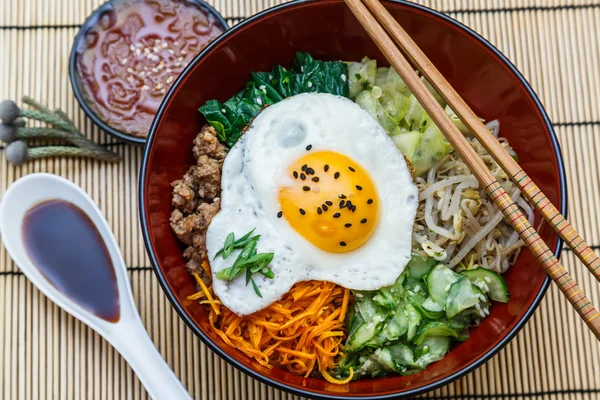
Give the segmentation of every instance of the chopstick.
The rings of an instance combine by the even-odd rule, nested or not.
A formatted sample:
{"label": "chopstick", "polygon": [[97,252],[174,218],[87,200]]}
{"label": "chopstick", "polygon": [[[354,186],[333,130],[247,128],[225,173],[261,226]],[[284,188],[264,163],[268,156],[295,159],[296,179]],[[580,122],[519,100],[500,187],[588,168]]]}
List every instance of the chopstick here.
{"label": "chopstick", "polygon": [[[493,175],[419,77],[392,39],[360,0],[344,0],[350,9],[371,38],[397,72],[420,103],[473,173],[490,197],[500,209],[511,226],[517,231],[521,238],[593,333],[600,341],[600,320],[598,312],[588,298],[554,255],[550,249]],[[437,72],[437,76],[432,71],[436,69],[421,51],[414,51],[418,46],[411,40],[407,41],[408,35],[377,0],[364,0],[388,29],[396,41],[402,44],[403,49],[408,53],[418,66],[427,69],[428,76],[422,71],[427,78],[431,77],[436,78],[442,75]],[[472,120],[477,119],[465,103],[461,110],[468,118],[463,118],[455,107],[454,103],[458,94],[451,96],[447,93],[448,82],[437,79],[435,83],[431,83],[468,127],[479,125]],[[538,197],[536,207],[542,207],[542,204],[551,204],[547,198],[531,191],[532,197]],[[532,182],[522,170],[518,175],[521,183]],[[553,222],[565,226],[561,215],[561,222],[558,218]],[[487,139],[487,144],[492,148],[497,148]],[[506,157],[502,156],[498,158],[503,161]],[[419,57],[414,56],[419,52]],[[556,213],[560,215],[554,207]]]}
{"label": "chopstick", "polygon": [[399,47],[427,79],[450,106],[465,125],[481,143],[508,175],[526,197],[538,210],[543,217],[553,228],[565,242],[565,243],[585,265],[598,281],[600,281],[600,259],[571,225],[523,170],[519,165],[507,152],[450,84],[434,66],[414,41],[378,0],[362,0],[374,16],[389,33]]}

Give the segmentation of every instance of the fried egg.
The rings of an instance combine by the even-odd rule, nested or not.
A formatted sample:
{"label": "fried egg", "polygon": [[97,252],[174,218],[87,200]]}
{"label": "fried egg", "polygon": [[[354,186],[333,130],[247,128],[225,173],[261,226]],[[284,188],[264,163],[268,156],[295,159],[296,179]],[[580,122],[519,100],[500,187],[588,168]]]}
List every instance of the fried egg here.
{"label": "fried egg", "polygon": [[[372,116],[348,99],[332,95],[311,93],[294,96],[264,109],[228,154],[223,164],[221,210],[212,220],[208,228],[206,244],[212,270],[214,291],[224,305],[239,315],[247,315],[264,308],[276,301],[297,282],[311,279],[331,281],[349,289],[374,290],[393,284],[410,259],[412,230],[418,202],[418,191],[412,180],[405,160],[385,131]],[[226,259],[215,257],[231,231],[238,239],[253,229],[261,236],[256,246],[259,253],[275,253],[270,265],[274,275],[271,280],[257,273],[253,276],[262,297],[258,296],[242,275],[229,282],[216,278],[218,272],[232,265],[240,250],[236,250]]]}

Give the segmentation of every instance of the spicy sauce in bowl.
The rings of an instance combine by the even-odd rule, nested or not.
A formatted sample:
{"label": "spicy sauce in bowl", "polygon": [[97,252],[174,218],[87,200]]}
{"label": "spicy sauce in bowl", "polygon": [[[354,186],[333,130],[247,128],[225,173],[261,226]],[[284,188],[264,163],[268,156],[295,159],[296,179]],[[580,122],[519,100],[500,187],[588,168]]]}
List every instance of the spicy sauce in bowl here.
{"label": "spicy sauce in bowl", "polygon": [[143,143],[153,119],[166,92],[191,59],[227,28],[226,22],[215,10],[198,0],[114,0],[99,8],[86,22],[75,40],[70,61],[71,82],[78,101],[88,116],[103,129],[126,140]]}

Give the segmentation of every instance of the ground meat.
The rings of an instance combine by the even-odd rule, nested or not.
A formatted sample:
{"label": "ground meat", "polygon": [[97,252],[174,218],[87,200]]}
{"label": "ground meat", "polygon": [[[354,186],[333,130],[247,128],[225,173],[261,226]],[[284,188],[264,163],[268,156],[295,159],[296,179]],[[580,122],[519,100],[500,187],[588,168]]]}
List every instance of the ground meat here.
{"label": "ground meat", "polygon": [[192,172],[195,179],[198,184],[197,190],[200,197],[206,199],[212,199],[216,197],[220,194],[221,186],[220,188],[221,178],[221,163],[214,159],[209,158],[204,154],[197,159],[197,166]]}
{"label": "ground meat", "polygon": [[194,145],[192,150],[197,162],[195,166],[191,166],[182,178],[172,183],[173,191],[172,203],[173,209],[170,220],[171,228],[181,242],[188,246],[183,253],[183,257],[187,261],[186,267],[190,273],[196,272],[206,283],[209,278],[205,276],[205,272],[201,265],[202,262],[207,260],[206,249],[206,231],[210,222],[220,209],[220,190],[221,172],[223,161],[227,153],[227,148],[218,141],[216,131],[211,126],[205,126],[193,141]]}
{"label": "ground meat", "polygon": [[212,126],[206,125],[193,141],[194,146],[193,149],[193,156],[197,159],[204,155],[208,156],[210,158],[220,161],[224,160],[227,154],[227,148],[218,140],[216,131]]}

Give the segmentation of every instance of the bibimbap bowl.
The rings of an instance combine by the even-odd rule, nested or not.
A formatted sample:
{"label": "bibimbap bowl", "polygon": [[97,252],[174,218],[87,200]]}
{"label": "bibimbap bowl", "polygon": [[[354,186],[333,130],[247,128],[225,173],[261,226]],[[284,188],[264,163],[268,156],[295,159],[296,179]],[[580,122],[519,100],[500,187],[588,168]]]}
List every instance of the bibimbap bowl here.
{"label": "bibimbap bowl", "polygon": [[[526,249],[505,275],[511,297],[509,304],[494,303],[489,317],[471,331],[467,341],[454,345],[446,356],[423,371],[409,376],[394,375],[356,380],[345,385],[334,385],[324,380],[299,376],[277,367],[270,369],[263,367],[239,351],[228,346],[210,329],[207,308],[185,298],[197,291],[195,282],[186,270],[181,245],[170,229],[171,199],[171,182],[180,178],[194,161],[191,142],[206,122],[197,109],[209,99],[224,101],[243,88],[251,71],[266,71],[278,64],[289,65],[297,51],[305,51],[322,60],[359,61],[364,55],[377,59],[379,65],[389,65],[348,9],[342,0],[315,1],[298,1],[278,6],[251,17],[224,34],[197,56],[184,71],[167,94],[153,123],[144,152],[139,191],[141,221],[144,237],[153,267],[166,294],[183,320],[209,347],[231,364],[253,377],[283,390],[313,398],[365,398],[374,399],[416,395],[449,383],[480,366],[507,344],[525,324],[540,302],[549,284],[549,280],[536,260]],[[539,100],[526,80],[500,52],[483,38],[458,22],[440,13],[416,4],[387,0],[384,4],[478,115],[486,120],[498,119],[502,127],[501,135],[507,138],[520,157],[521,166],[560,210],[566,213],[566,184],[559,145],[549,120]],[[558,256],[562,243],[552,229],[536,213],[536,224],[542,237]]]}

